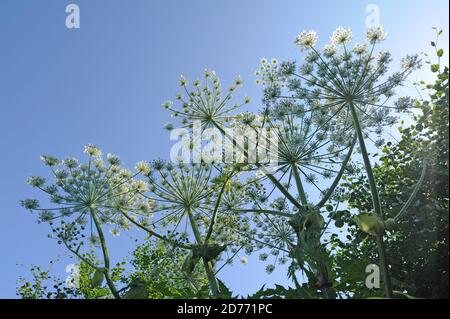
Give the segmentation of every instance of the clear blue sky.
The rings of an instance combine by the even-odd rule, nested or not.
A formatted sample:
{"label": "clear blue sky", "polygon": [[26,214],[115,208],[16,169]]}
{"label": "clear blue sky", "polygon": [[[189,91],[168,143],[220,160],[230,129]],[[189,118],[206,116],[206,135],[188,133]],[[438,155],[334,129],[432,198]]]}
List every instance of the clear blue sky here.
{"label": "clear blue sky", "polygon": [[[0,297],[15,297],[16,278],[27,271],[16,263],[47,265],[49,260],[64,254],[62,248],[46,238],[48,227],[35,223],[35,218],[19,206],[19,200],[37,195],[25,182],[26,176],[47,173],[38,158],[42,154],[81,156],[83,146],[89,142],[99,145],[104,151],[119,154],[130,168],[136,161],[168,156],[171,143],[162,125],[171,118],[160,106],[162,101],[175,95],[180,74],[196,78],[205,67],[215,70],[225,83],[231,82],[239,73],[246,82],[241,92],[253,97],[258,102],[261,88],[254,86],[253,74],[261,57],[296,58],[299,54],[293,43],[294,36],[303,29],[318,30],[321,44],[327,42],[330,34],[339,25],[353,28],[356,38],[362,40],[365,28],[366,5],[373,3],[379,5],[381,22],[390,35],[383,46],[390,49],[397,59],[405,54],[428,50],[433,36],[432,25],[445,29],[444,48],[448,50],[448,0],[344,1],[316,0],[312,1],[224,0],[207,1],[143,0],[72,0],[1,0],[0,5],[0,215]],[[248,266],[236,265],[225,270],[221,276],[236,293],[254,292],[265,282],[271,283],[284,280],[285,273],[281,270],[267,277],[263,265],[251,258]],[[65,6],[72,2],[78,4],[81,10],[81,29],[69,31],[65,26]],[[114,261],[124,257],[130,246],[130,240],[122,236],[111,240]],[[55,268],[55,273],[64,274],[65,261]]]}

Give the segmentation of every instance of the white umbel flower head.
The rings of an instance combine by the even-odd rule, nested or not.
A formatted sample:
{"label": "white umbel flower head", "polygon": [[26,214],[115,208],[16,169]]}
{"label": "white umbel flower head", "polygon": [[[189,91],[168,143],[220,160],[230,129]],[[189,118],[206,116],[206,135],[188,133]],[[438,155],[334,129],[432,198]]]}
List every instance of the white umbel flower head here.
{"label": "white umbel flower head", "polygon": [[416,54],[412,55],[408,55],[405,57],[401,59],[401,65],[402,69],[407,70],[414,70],[421,67],[421,60],[420,60],[418,55]]}
{"label": "white umbel flower head", "polygon": [[317,42],[317,34],[316,32],[311,30],[312,31],[303,31],[299,34],[297,36],[294,42],[302,51],[305,50],[310,49],[310,48],[315,46]]}
{"label": "white umbel flower head", "polygon": [[352,40],[353,36],[351,29],[346,29],[342,27],[338,27],[333,33],[330,39],[331,39],[332,44],[336,45],[337,46],[342,45],[348,43]]}
{"label": "white umbel flower head", "polygon": [[89,156],[96,157],[101,157],[102,155],[102,151],[97,147],[91,144],[89,144],[85,146],[84,153],[88,154]]}
{"label": "white umbel flower head", "polygon": [[386,33],[381,25],[369,29],[366,34],[366,37],[369,43],[373,44],[381,42],[385,40],[387,36],[387,31]]}
{"label": "white umbel flower head", "polygon": [[358,44],[353,48],[353,52],[357,54],[357,55],[361,55],[366,52],[367,45],[365,44]]}
{"label": "white umbel flower head", "polygon": [[329,44],[324,46],[323,52],[326,57],[331,57],[335,55],[338,49],[335,45]]}
{"label": "white umbel flower head", "polygon": [[142,161],[139,161],[135,166],[136,171],[145,175],[149,174],[151,170],[151,169],[150,165],[146,162]]}

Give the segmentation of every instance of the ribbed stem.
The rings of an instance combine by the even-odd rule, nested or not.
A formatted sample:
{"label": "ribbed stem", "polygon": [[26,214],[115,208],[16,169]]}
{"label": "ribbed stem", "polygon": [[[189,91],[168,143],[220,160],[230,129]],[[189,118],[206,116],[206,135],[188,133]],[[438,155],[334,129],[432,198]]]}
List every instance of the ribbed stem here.
{"label": "ribbed stem", "polygon": [[[354,125],[355,130],[358,138],[360,148],[369,182],[373,205],[375,214],[381,218],[382,214],[381,205],[377,188],[371,165],[365,143],[363,134],[357,112],[355,107],[352,101],[350,101],[349,104],[353,119]],[[390,278],[386,256],[385,248],[382,235],[378,235],[377,238],[377,244],[378,248],[379,260],[383,278],[384,286],[384,291],[385,297],[390,298],[392,297],[392,290],[390,280]]]}
{"label": "ribbed stem", "polygon": [[363,133],[360,124],[358,116],[353,102],[349,102],[349,104],[353,118],[354,126],[358,139],[361,152],[367,175],[369,182],[375,214],[376,214],[381,218],[382,212],[379,197],[376,184],[371,165],[367,150],[364,139]]}

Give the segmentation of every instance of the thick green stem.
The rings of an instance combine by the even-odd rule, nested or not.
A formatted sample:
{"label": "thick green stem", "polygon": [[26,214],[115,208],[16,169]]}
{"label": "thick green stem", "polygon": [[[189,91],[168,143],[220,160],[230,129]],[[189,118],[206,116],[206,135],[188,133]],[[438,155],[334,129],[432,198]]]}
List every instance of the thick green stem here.
{"label": "thick green stem", "polygon": [[187,208],[186,210],[193,233],[196,240],[197,244],[202,244],[203,242],[201,238],[201,236],[200,231],[199,231],[193,215],[190,208]]}
{"label": "thick green stem", "polygon": [[[211,290],[213,297],[216,297],[220,295],[220,293],[215,275],[210,262],[203,257],[204,258],[202,258],[205,270]],[[193,230],[194,236],[198,244],[202,244],[203,242],[201,238],[201,235],[193,216],[190,208],[187,208],[186,210],[192,230]]]}
{"label": "thick green stem", "polygon": [[220,292],[215,274],[212,266],[210,261],[208,261],[204,258],[203,257],[203,262],[204,266],[207,276],[210,286],[213,297],[217,297],[220,296]]}
{"label": "thick green stem", "polygon": [[296,182],[297,188],[302,204],[302,205],[306,206],[308,204],[307,199],[303,186],[298,170],[297,166],[296,164],[292,164],[292,171]]}
{"label": "thick green stem", "polygon": [[[349,104],[353,119],[355,129],[358,139],[364,163],[367,175],[369,182],[373,205],[375,214],[381,218],[382,214],[381,205],[377,188],[371,165],[368,154],[358,116],[356,109],[352,101],[350,101]],[[385,248],[382,235],[378,235],[377,238],[377,242],[380,265],[382,272],[383,279],[384,285],[384,293],[387,298],[392,298],[392,291],[386,256]]]}
{"label": "thick green stem", "polygon": [[334,288],[332,286],[332,282],[330,282],[329,277],[328,270],[326,266],[323,262],[319,262],[319,271],[318,276],[320,289],[325,299],[336,299],[336,292]]}
{"label": "thick green stem", "polygon": [[104,275],[108,286],[113,296],[117,299],[121,299],[120,295],[117,291],[113,282],[110,277],[109,273],[110,269],[110,263],[108,251],[106,244],[105,238],[102,230],[101,225],[93,209],[91,209],[91,215],[93,219],[100,241],[103,255],[104,259]]}
{"label": "thick green stem", "polygon": [[367,175],[369,182],[375,214],[381,217],[382,213],[381,206],[378,193],[376,184],[372,169],[365,142],[362,130],[360,124],[357,112],[353,102],[349,102],[350,107],[353,119],[354,125],[358,139],[361,152]]}
{"label": "thick green stem", "polygon": [[384,293],[385,291],[385,297],[390,298],[392,298],[392,288],[389,274],[388,265],[386,259],[385,247],[383,237],[383,235],[378,235],[377,238],[377,243],[380,262],[383,281]]}

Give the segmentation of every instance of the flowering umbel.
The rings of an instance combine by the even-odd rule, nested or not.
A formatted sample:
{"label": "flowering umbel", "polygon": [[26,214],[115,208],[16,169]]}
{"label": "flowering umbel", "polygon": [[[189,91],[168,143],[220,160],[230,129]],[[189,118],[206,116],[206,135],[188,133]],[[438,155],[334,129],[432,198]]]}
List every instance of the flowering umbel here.
{"label": "flowering umbel", "polygon": [[[241,103],[232,103],[233,95],[237,88],[243,84],[243,80],[238,76],[224,93],[222,89],[221,81],[214,71],[204,70],[203,81],[197,80],[192,83],[192,88],[190,88],[188,80],[183,75],[180,79],[179,85],[184,92],[177,94],[175,102],[167,101],[162,104],[163,108],[169,110],[174,118],[180,118],[183,127],[192,127],[193,121],[197,120],[201,122],[203,128],[220,126],[230,120],[233,116],[233,111],[250,102],[249,98],[245,97]],[[170,124],[166,124],[166,128],[169,130],[174,127]]]}
{"label": "flowering umbel", "polygon": [[353,36],[351,30],[340,27],[333,33],[330,44],[326,45],[322,51],[315,47],[316,38],[312,31],[299,33],[296,43],[301,43],[301,49],[307,52],[302,65],[298,66],[296,62],[282,62],[277,69],[277,75],[271,74],[271,81],[260,81],[264,86],[264,100],[267,105],[276,105],[285,100],[298,101],[306,111],[314,113],[321,117],[333,128],[334,136],[342,141],[352,139],[347,135],[354,130],[348,130],[353,124],[350,109],[350,102],[356,109],[362,129],[366,132],[381,136],[384,127],[393,125],[396,121],[395,114],[413,108],[413,104],[405,105],[405,99],[399,98],[399,102],[389,103],[395,96],[395,88],[404,84],[407,76],[421,65],[418,55],[409,55],[401,60],[401,70],[387,75],[392,58],[390,53],[385,51],[375,52],[375,45],[386,38],[386,34],[382,27],[376,27],[367,31],[366,43],[349,46]]}
{"label": "flowering umbel", "polygon": [[[100,244],[99,239],[99,231],[94,225],[101,227],[107,225],[112,228],[111,233],[118,235],[118,229],[128,229],[130,225],[129,221],[123,216],[123,212],[133,211],[135,215],[145,219],[150,218],[152,203],[139,194],[148,188],[144,182],[134,179],[137,174],[121,167],[121,161],[119,157],[109,153],[104,159],[101,150],[93,145],[88,145],[84,148],[89,160],[85,163],[81,163],[76,159],[70,157],[60,160],[52,156],[41,156],[42,162],[51,169],[54,180],[53,184],[47,184],[43,177],[33,176],[28,178],[27,183],[43,192],[50,198],[51,207],[45,208],[41,207],[37,199],[27,199],[22,201],[22,206],[29,210],[37,212],[39,222],[46,222],[51,226],[54,238],[61,244],[66,245],[69,249],[78,251],[84,243],[84,239],[88,239],[90,243],[96,245]],[[139,172],[144,168],[143,164],[138,164]]]}

